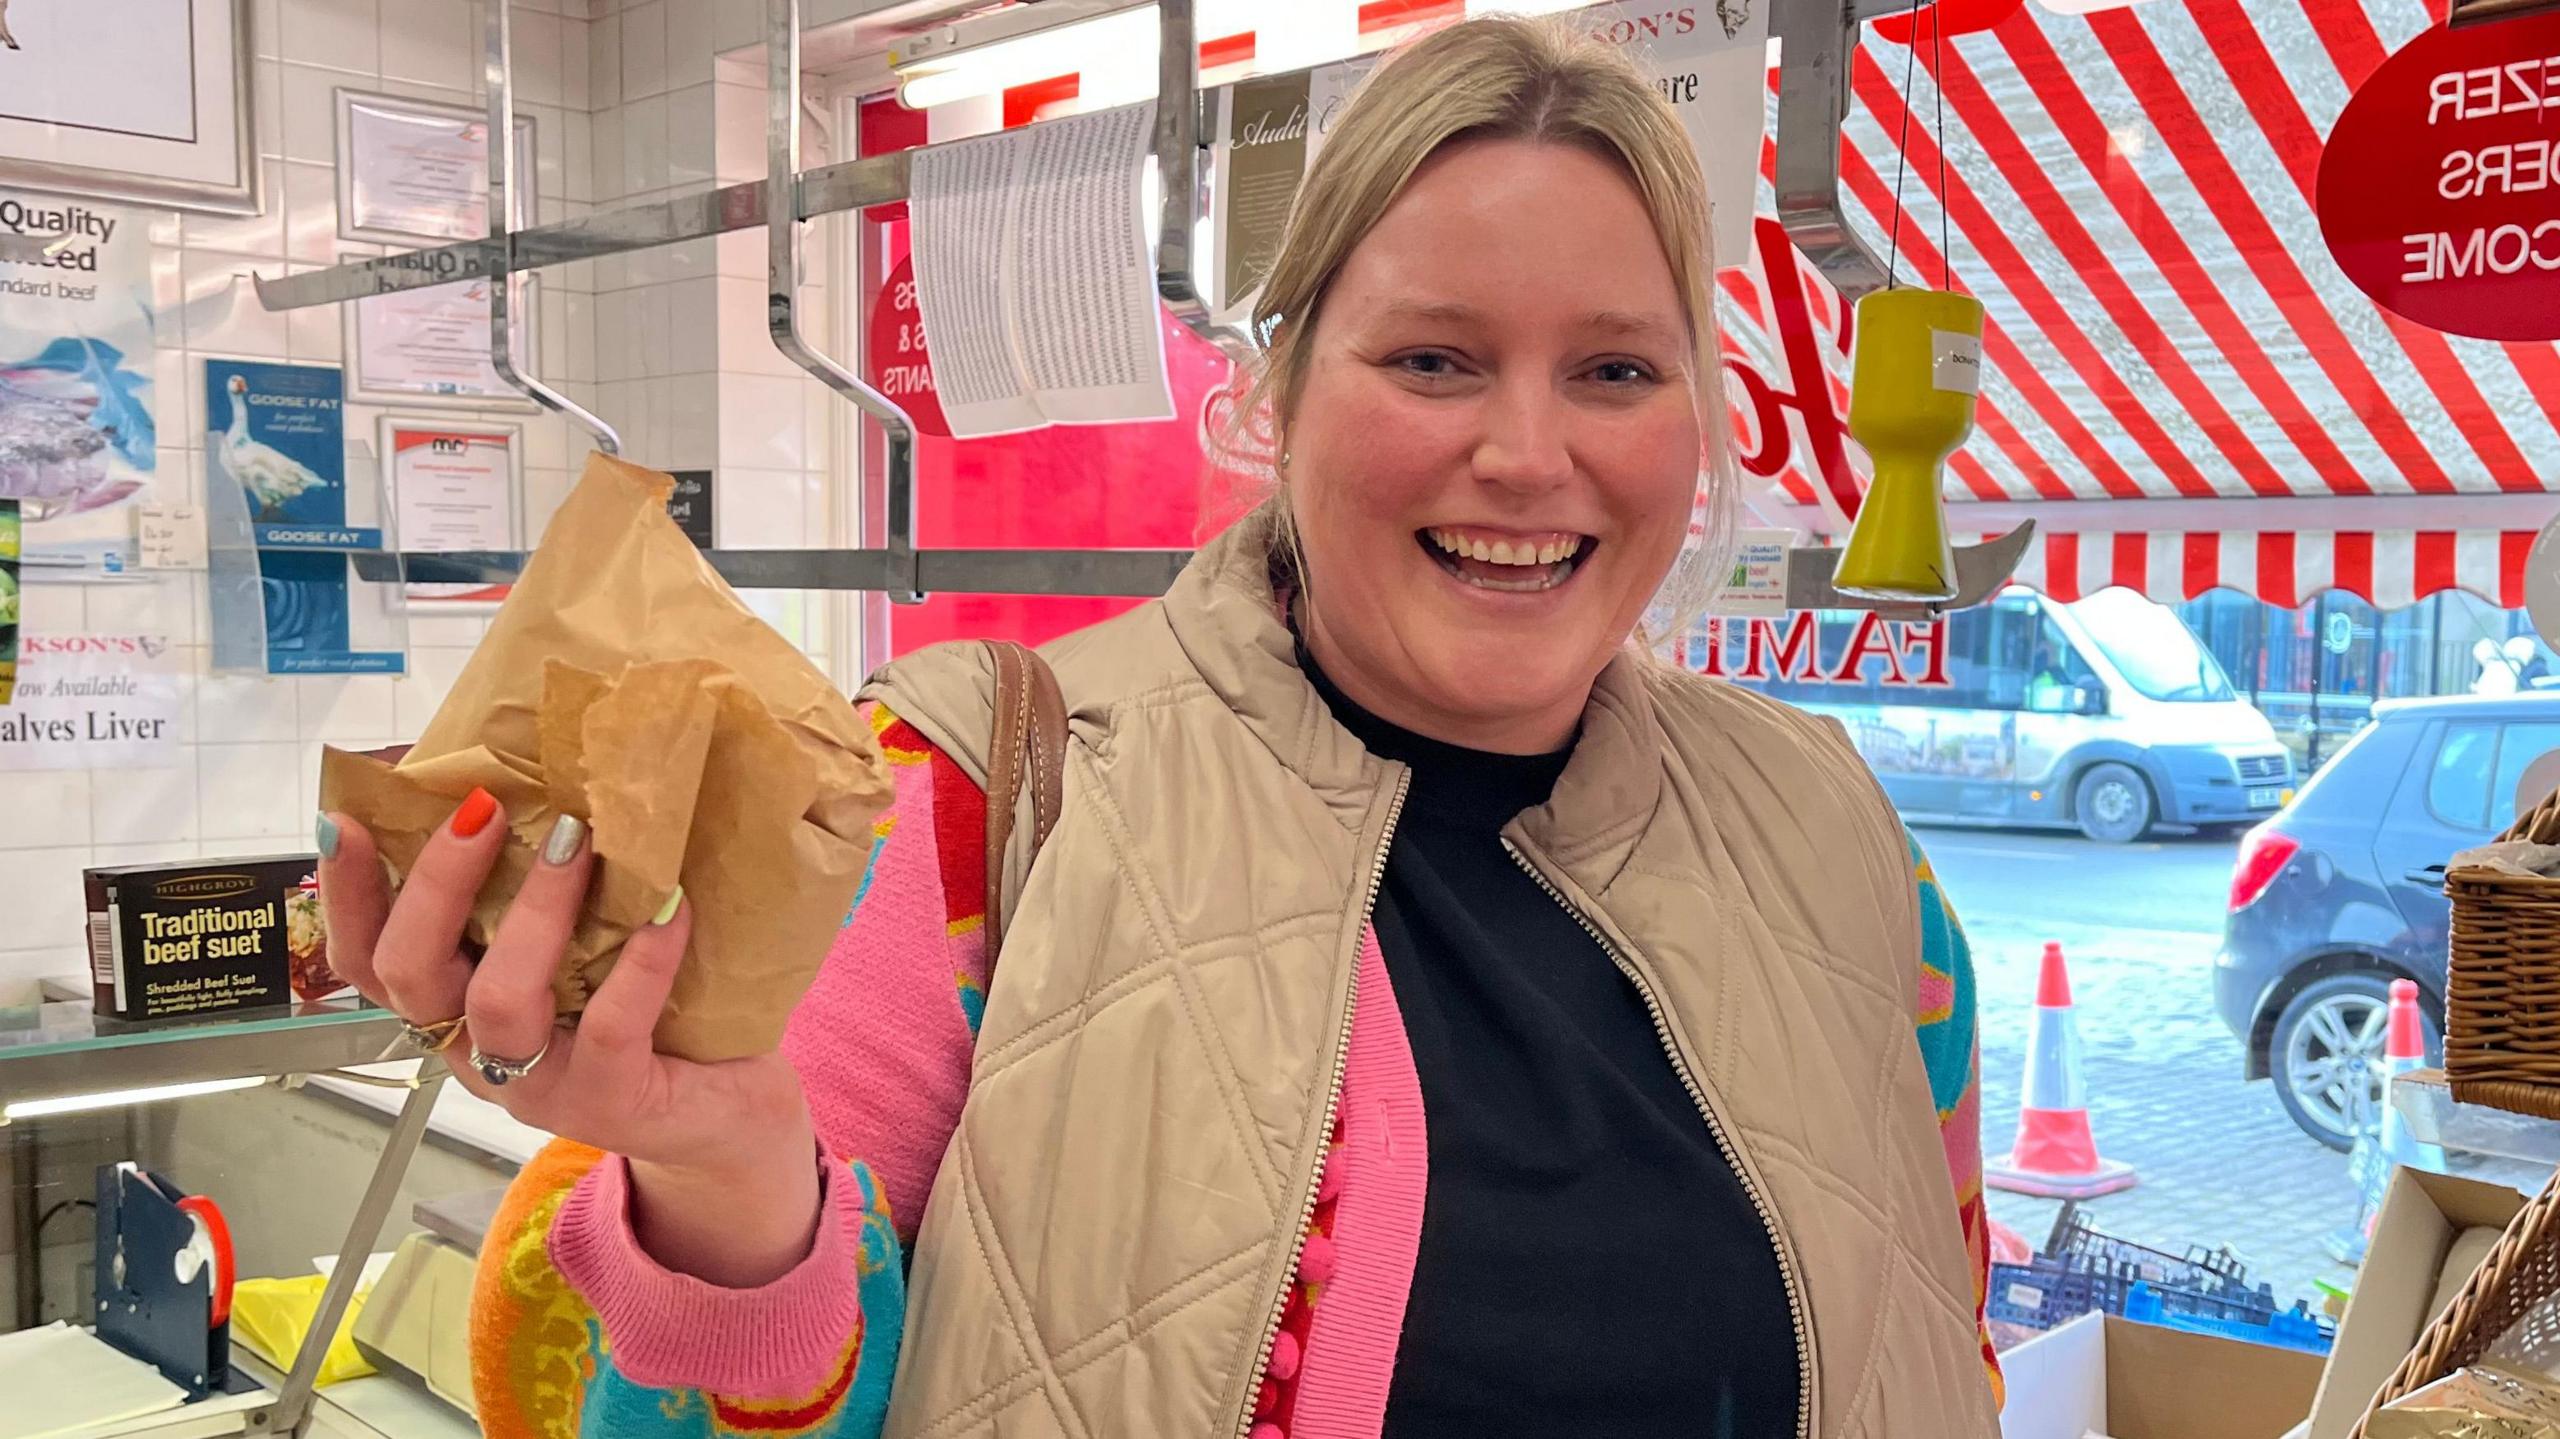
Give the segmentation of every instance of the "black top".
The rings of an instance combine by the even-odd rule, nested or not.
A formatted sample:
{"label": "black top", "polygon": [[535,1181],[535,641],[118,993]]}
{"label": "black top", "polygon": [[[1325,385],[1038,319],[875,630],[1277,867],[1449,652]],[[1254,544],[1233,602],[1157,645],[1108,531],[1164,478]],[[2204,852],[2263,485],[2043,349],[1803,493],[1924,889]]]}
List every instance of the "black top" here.
{"label": "black top", "polygon": [[1500,827],[1546,800],[1572,753],[1510,756],[1438,743],[1367,713],[1333,686],[1301,649],[1300,661],[1338,720],[1376,754],[1413,770],[1373,918],[1420,1080],[1429,1141],[1423,1229],[1385,1422],[1384,1439],[1485,1439],[1489,1436],[1787,1436],[1795,1431],[1799,1376],[1783,1279],[1766,1228],[1674,1069],[1637,989],[1581,925],[1504,847]]}

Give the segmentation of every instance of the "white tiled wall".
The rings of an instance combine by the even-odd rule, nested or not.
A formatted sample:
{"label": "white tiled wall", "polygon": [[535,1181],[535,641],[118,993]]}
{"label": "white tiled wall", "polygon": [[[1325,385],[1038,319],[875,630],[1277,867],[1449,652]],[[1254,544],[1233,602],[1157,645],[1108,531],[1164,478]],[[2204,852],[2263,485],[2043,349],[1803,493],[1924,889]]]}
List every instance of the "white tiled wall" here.
{"label": "white tiled wall", "polygon": [[[108,587],[32,582],[24,616],[34,633],[135,629],[169,636],[188,675],[179,763],[174,769],[0,775],[0,975],[76,973],[82,965],[79,873],[86,865],[307,849],[321,745],[374,746],[414,737],[439,703],[485,624],[462,616],[413,619],[407,675],[285,678],[217,676],[205,672],[201,582],[190,576]],[[338,87],[479,106],[484,9],[479,0],[255,0],[256,100],[268,206],[255,218],[160,215],[153,225],[159,329],[160,490],[166,498],[202,494],[203,360],[209,357],[340,363],[342,318],[335,309],[269,315],[237,276],[380,250],[336,238],[334,92]],[[836,504],[828,437],[841,404],[776,353],[764,332],[764,238],[751,233],[560,268],[540,276],[537,372],[617,425],[629,459],[661,469],[716,468],[716,521],[723,546],[793,548],[829,544]],[[540,221],[761,176],[764,165],[762,62],[715,64],[715,54],[762,41],[762,0],[515,0],[518,107],[536,121]],[[508,413],[526,422],[526,518],[538,535],[589,449],[584,435],[556,418]],[[827,623],[841,608],[825,598],[765,591],[747,598],[824,667]],[[820,340],[830,345],[828,224],[813,227],[805,301]],[[351,447],[371,448],[380,408],[349,404],[344,425]],[[815,126],[804,141],[805,165],[829,158]]]}
{"label": "white tiled wall", "polygon": [[[25,624],[33,634],[132,629],[169,636],[185,677],[179,761],[173,768],[0,774],[0,974],[77,973],[81,967],[80,869],[93,864],[308,849],[321,743],[372,747],[414,734],[478,636],[482,620],[438,618],[417,627],[411,675],[280,678],[214,675],[206,672],[200,577],[184,576],[113,586],[49,582],[37,575],[24,593]],[[287,314],[264,312],[239,276],[379,250],[337,239],[333,96],[338,87],[467,105],[480,104],[480,8],[467,0],[259,0],[253,18],[259,129],[268,205],[254,218],[162,214],[153,221],[159,350],[155,378],[161,425],[157,487],[163,499],[202,498],[203,361],[214,357],[339,364],[343,318],[335,308]],[[588,172],[566,165],[569,152],[592,153],[585,107],[590,21],[543,0],[521,0],[518,69],[541,142],[541,215],[554,220],[588,208]],[[577,356],[592,356],[590,301],[564,276],[546,278],[541,331],[545,372],[574,379]],[[572,450],[564,424],[544,416],[528,420],[529,479],[536,494],[561,490]],[[380,408],[349,404],[344,428],[352,449],[371,449]]]}

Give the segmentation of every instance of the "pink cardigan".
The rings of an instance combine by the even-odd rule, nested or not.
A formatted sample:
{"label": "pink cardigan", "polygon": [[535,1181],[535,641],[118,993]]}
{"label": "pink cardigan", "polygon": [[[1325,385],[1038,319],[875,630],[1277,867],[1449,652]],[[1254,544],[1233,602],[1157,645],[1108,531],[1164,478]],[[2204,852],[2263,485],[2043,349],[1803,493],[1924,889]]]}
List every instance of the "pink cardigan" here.
{"label": "pink cardigan", "polygon": [[[661,1268],[643,1251],[630,1226],[628,1172],[620,1158],[572,1149],[529,1168],[515,1187],[485,1250],[474,1328],[475,1378],[488,1434],[589,1431],[604,1410],[617,1434],[801,1433],[871,1439],[885,1406],[904,1309],[901,1260],[967,1094],[975,1030],[987,982],[983,936],[983,794],[913,729],[874,707],[867,713],[892,762],[897,800],[878,822],[871,872],[825,965],[792,1019],[783,1047],[802,1075],[823,1148],[824,1209],[811,1255],[793,1272],[758,1290],[725,1290]],[[1302,1269],[1257,1407],[1256,1439],[1374,1439],[1380,1432],[1421,1226],[1428,1173],[1421,1089],[1374,931],[1365,934],[1339,1123]],[[1944,1106],[1957,1199],[1981,1265],[1979,1160],[1969,1072],[1959,1102]],[[570,1394],[525,1372],[568,1360],[589,1380]],[[1951,1018],[1945,991],[1914,997],[1920,1024]],[[552,1355],[539,1331],[585,1338],[583,1355]],[[1969,975],[1962,983],[1965,1052],[1971,1054]],[[573,1329],[542,1321],[565,1310],[583,1320]],[[662,1403],[669,1389],[701,1400],[698,1406]]]}

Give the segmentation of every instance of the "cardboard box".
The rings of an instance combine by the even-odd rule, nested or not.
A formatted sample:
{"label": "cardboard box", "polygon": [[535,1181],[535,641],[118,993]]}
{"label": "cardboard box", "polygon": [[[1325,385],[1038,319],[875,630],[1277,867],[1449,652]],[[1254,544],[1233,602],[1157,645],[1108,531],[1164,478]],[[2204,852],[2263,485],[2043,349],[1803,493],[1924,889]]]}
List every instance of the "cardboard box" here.
{"label": "cardboard box", "polygon": [[2310,1410],[2323,1365],[2317,1355],[2136,1323],[2092,1312],[2008,1351],[2001,1357],[2008,1395],[2002,1418],[2002,1439],[2282,1439]]}
{"label": "cardboard box", "polygon": [[2309,1439],[2344,1439],[2439,1308],[2457,1292],[2465,1274],[2446,1274],[2447,1259],[2460,1235],[2474,1229],[2503,1230],[2527,1199],[2506,1186],[2404,1169],[2395,1170],[2370,1237],[2368,1252],[2344,1315],[2311,1418]]}
{"label": "cardboard box", "polygon": [[118,1020],[140,1022],[210,1017],[229,1011],[288,1006],[295,983],[304,979],[303,955],[315,949],[325,957],[315,888],[308,884],[317,860],[308,854],[87,869],[84,882],[97,1014]]}

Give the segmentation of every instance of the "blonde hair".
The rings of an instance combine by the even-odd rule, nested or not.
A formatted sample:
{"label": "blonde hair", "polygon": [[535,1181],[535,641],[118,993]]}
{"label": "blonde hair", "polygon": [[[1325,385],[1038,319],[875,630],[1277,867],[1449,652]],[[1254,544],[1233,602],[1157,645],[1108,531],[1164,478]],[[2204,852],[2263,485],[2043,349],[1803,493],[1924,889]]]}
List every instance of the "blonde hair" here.
{"label": "blonde hair", "polygon": [[1329,288],[1350,255],[1429,157],[1452,142],[1506,138],[1580,146],[1623,167],[1647,209],[1681,298],[1694,346],[1691,380],[1704,438],[1702,492],[1695,524],[1635,636],[1649,648],[1687,632],[1725,576],[1737,488],[1714,305],[1714,264],[1705,181],[1693,147],[1671,106],[1621,49],[1556,21],[1494,15],[1452,24],[1392,54],[1361,85],[1306,176],[1250,322],[1261,348],[1234,416],[1238,436],[1268,435],[1279,442],[1236,447],[1280,452],[1309,368],[1312,335]]}

